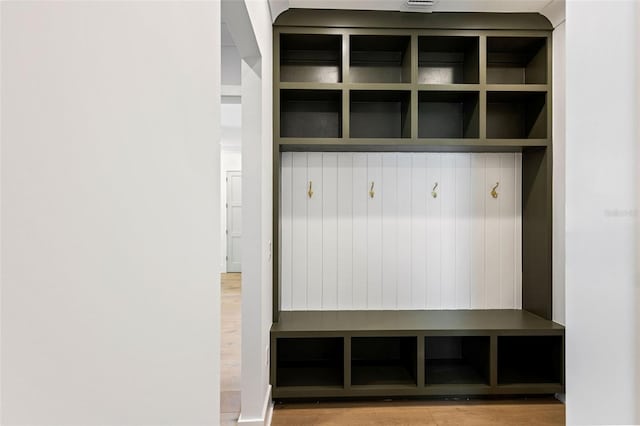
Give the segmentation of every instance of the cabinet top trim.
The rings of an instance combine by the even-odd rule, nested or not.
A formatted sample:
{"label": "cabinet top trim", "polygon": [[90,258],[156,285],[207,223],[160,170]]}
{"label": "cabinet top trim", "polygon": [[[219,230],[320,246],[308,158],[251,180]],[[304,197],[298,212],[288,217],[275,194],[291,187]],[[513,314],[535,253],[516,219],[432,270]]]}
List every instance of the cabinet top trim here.
{"label": "cabinet top trim", "polygon": [[441,12],[427,13],[382,11],[354,10],[311,9],[290,9],[279,15],[273,25],[277,27],[291,26],[300,27],[357,28],[394,28],[417,29],[460,29],[483,30],[553,30],[553,26],[547,18],[538,13],[515,13]]}

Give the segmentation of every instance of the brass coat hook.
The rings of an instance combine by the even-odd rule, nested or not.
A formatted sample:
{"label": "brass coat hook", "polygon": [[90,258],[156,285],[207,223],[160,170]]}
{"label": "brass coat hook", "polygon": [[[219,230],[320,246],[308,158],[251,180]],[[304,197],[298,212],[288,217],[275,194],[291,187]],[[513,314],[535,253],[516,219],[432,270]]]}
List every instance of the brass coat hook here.
{"label": "brass coat hook", "polygon": [[495,186],[492,188],[491,192],[491,196],[495,199],[499,198],[498,197],[498,194],[496,190],[498,188],[499,184],[499,182],[496,182]]}
{"label": "brass coat hook", "polygon": [[435,182],[435,185],[433,186],[431,194],[433,198],[437,198],[438,194],[436,191],[436,190],[438,186],[438,182]]}
{"label": "brass coat hook", "polygon": [[312,198],[314,191],[313,193],[312,186],[312,181],[309,181],[308,188],[308,189],[307,193],[309,198]]}
{"label": "brass coat hook", "polygon": [[374,198],[375,195],[374,188],[375,183],[372,180],[370,188],[369,193],[370,198]]}

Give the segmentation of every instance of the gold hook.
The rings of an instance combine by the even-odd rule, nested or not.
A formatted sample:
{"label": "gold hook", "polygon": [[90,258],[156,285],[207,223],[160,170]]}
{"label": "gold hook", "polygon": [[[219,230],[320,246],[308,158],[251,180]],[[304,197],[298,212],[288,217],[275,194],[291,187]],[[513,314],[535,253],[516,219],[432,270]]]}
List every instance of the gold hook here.
{"label": "gold hook", "polygon": [[498,197],[498,194],[496,190],[498,188],[499,184],[499,182],[496,182],[495,186],[492,188],[491,192],[491,196],[495,199],[499,198]]}
{"label": "gold hook", "polygon": [[374,198],[375,194],[374,189],[374,183],[372,180],[370,190],[369,189],[369,194],[370,198]]}
{"label": "gold hook", "polygon": [[438,194],[437,194],[436,190],[438,186],[438,182],[435,182],[435,186],[434,184],[431,194],[433,198],[437,198]]}
{"label": "gold hook", "polygon": [[311,198],[312,198],[314,191],[313,193],[312,186],[312,181],[309,181],[308,190],[308,197]]}

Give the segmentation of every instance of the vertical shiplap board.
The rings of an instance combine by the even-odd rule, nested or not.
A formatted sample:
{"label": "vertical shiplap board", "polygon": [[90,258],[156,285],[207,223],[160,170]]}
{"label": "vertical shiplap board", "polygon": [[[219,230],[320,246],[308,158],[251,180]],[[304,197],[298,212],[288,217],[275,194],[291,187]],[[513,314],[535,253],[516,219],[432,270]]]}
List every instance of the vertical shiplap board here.
{"label": "vertical shiplap board", "polygon": [[426,304],[426,281],[427,251],[426,239],[427,209],[427,192],[426,188],[427,154],[420,153],[412,154],[412,180],[411,203],[412,207],[411,218],[411,302],[412,308],[419,309],[424,308]]}
{"label": "vertical shiplap board", "polygon": [[412,253],[412,204],[413,182],[412,173],[413,162],[412,158],[414,154],[406,153],[397,153],[397,183],[396,187],[397,199],[397,217],[396,221],[397,231],[397,251],[396,255],[397,279],[397,309],[412,309],[412,263],[413,258]]}
{"label": "vertical shiplap board", "polygon": [[312,152],[307,154],[308,169],[307,173],[309,181],[313,182],[313,196],[308,199],[308,226],[307,230],[308,240],[307,253],[308,251],[307,282],[307,310],[318,310],[322,308],[322,285],[323,281],[322,276],[323,256],[322,245],[323,234],[322,211],[323,203],[322,158],[323,154],[319,152]]}
{"label": "vertical shiplap board", "polygon": [[497,199],[492,198],[490,194],[493,187],[501,181],[500,159],[498,155],[494,154],[487,154],[485,165],[485,185],[484,190],[486,202],[485,205],[485,248],[484,252],[485,260],[485,273],[486,297],[487,309],[496,309],[500,308],[500,262],[501,255],[500,238],[500,202],[504,197],[504,183],[496,189],[499,195]]}
{"label": "vertical shiplap board", "polygon": [[514,309],[522,309],[522,153],[515,153],[515,165],[516,169],[514,186],[516,193],[515,197],[516,217],[514,241],[515,271],[515,302]]}
{"label": "vertical shiplap board", "polygon": [[498,200],[499,210],[499,239],[500,254],[499,258],[500,266],[500,287],[499,308],[513,308],[515,304],[515,231],[516,227],[515,164],[515,155],[511,153],[498,154],[500,173],[500,191]]}
{"label": "vertical shiplap board", "polygon": [[373,183],[373,197],[369,196],[367,201],[367,271],[368,275],[367,284],[367,309],[382,309],[382,201],[385,196],[382,178],[382,154],[378,153],[371,153],[367,155],[368,159],[367,169],[369,174],[367,180],[370,190]]}
{"label": "vertical shiplap board", "polygon": [[398,267],[399,263],[398,254],[398,240],[399,238],[397,225],[399,217],[398,210],[398,193],[397,188],[398,182],[397,178],[398,174],[397,153],[384,153],[382,157],[382,264],[382,309],[396,309],[398,306]]}
{"label": "vertical shiplap board", "polygon": [[337,308],[347,310],[353,307],[353,153],[341,153],[337,159],[337,271]]}
{"label": "vertical shiplap board", "polygon": [[337,270],[338,254],[338,231],[337,227],[338,215],[338,209],[337,205],[338,199],[337,183],[338,175],[338,157],[336,153],[323,153],[323,176],[322,180],[323,194],[322,199],[323,205],[322,248],[323,252],[322,257],[323,264],[322,281],[322,310],[333,310],[337,309],[337,286],[338,274]]}
{"label": "vertical shiplap board", "polygon": [[367,269],[368,232],[367,225],[367,210],[369,183],[367,180],[367,153],[353,153],[353,180],[352,184],[353,192],[353,297],[352,309],[367,309],[367,282],[368,278]]}
{"label": "vertical shiplap board", "polygon": [[471,154],[465,153],[455,155],[454,159],[455,179],[455,187],[454,191],[455,199],[455,309],[467,309],[471,308],[471,271],[472,259],[471,254],[472,238],[471,227],[472,223],[471,206]]}
{"label": "vertical shiplap board", "polygon": [[486,309],[485,256],[485,204],[488,194],[485,188],[485,172],[486,154],[471,154],[471,166],[470,170],[471,188],[471,202],[470,209],[472,240],[471,242],[470,283],[470,309]]}
{"label": "vertical shiplap board", "polygon": [[307,194],[309,181],[307,177],[307,153],[292,153],[292,254],[291,258],[292,276],[292,302],[291,306],[292,310],[307,310],[307,210],[308,198]]}
{"label": "vertical shiplap board", "polygon": [[[426,278],[426,305],[427,309],[440,309],[442,301],[442,290],[441,286],[442,260],[441,242],[442,226],[442,214],[443,192],[451,191],[447,182],[443,182],[441,178],[442,158],[442,154],[434,153],[430,153],[426,155],[426,175],[425,180],[422,186],[422,196],[426,201],[426,255],[424,263]],[[438,186],[434,190],[438,194],[435,198],[431,195],[437,182]]]}
{"label": "vertical shiplap board", "polygon": [[281,156],[281,172],[280,199],[281,203],[280,208],[280,297],[281,309],[286,310],[291,310],[292,302],[292,241],[292,153],[288,152],[284,152]]}
{"label": "vertical shiplap board", "polygon": [[440,264],[441,270],[440,278],[441,298],[440,309],[456,309],[456,275],[457,273],[456,264],[465,262],[468,263],[469,259],[456,259],[456,224],[459,219],[464,220],[456,215],[456,158],[459,154],[448,154],[441,154],[440,181],[442,185],[442,190],[439,195],[441,206],[440,213],[441,233],[440,244],[441,260]]}

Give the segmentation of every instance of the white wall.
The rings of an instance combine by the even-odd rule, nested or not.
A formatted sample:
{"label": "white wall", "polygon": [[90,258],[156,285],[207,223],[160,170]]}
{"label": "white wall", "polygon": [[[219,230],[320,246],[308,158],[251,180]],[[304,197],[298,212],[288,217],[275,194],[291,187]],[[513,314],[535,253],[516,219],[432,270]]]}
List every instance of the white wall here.
{"label": "white wall", "polygon": [[227,194],[226,175],[228,171],[241,171],[241,136],[242,131],[241,118],[241,104],[222,103],[221,108],[221,208],[221,235],[223,236],[221,240],[221,250],[220,271],[226,271],[227,244],[225,231],[227,218],[225,205]]}
{"label": "white wall", "polygon": [[222,68],[222,85],[234,85],[239,86],[241,83],[241,60],[237,48],[234,46],[222,46],[221,58]]}
{"label": "white wall", "polygon": [[[272,322],[272,258],[271,254],[272,224],[272,23],[267,0],[245,0],[246,8],[261,58],[244,54],[240,47],[239,51],[244,60],[242,68],[243,142],[242,154],[243,174],[243,312],[242,344],[243,348],[242,369],[242,403],[240,423],[261,424],[268,420],[270,402],[269,368],[269,332]],[[246,50],[251,51],[251,36],[244,42],[240,41],[239,46],[246,45]]]}
{"label": "white wall", "polygon": [[640,424],[636,407],[639,389],[635,382],[638,357],[636,342],[639,334],[635,317],[638,309],[637,298],[638,158],[638,68],[638,3],[632,0],[613,1],[569,1],[567,5],[566,28],[566,109],[567,113],[566,132],[566,343],[567,423],[572,424]]}
{"label": "white wall", "polygon": [[219,282],[217,261],[219,257],[219,184],[220,15],[218,2],[53,2],[2,2],[2,12],[2,354],[2,425],[210,425],[219,424]]}
{"label": "white wall", "polygon": [[[281,158],[281,245],[281,310],[440,309],[520,309],[522,297],[521,182],[521,153],[328,153],[284,152]],[[497,199],[490,194],[497,182]],[[311,182],[312,196],[307,195]],[[373,198],[369,192],[373,183]]]}
{"label": "white wall", "polygon": [[565,176],[566,164],[565,148],[566,142],[566,120],[565,103],[566,91],[565,70],[566,56],[565,52],[566,34],[566,25],[563,20],[553,31],[553,73],[552,77],[553,93],[552,107],[553,121],[553,198],[552,202],[553,208],[553,241],[552,252],[553,256],[552,263],[553,284],[552,303],[552,320],[558,323],[566,325],[565,316],[565,213],[566,205],[565,200],[566,194],[565,190],[566,182]]}

